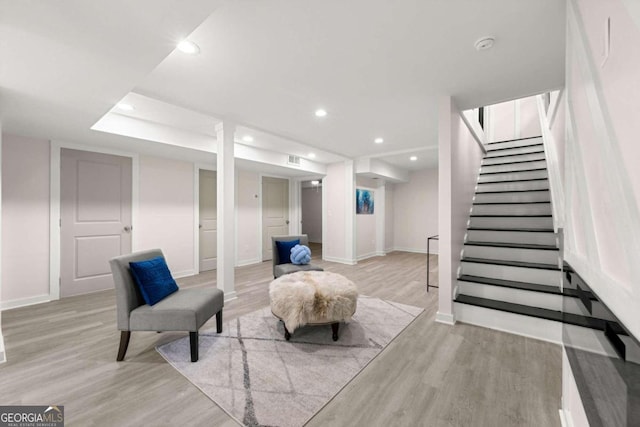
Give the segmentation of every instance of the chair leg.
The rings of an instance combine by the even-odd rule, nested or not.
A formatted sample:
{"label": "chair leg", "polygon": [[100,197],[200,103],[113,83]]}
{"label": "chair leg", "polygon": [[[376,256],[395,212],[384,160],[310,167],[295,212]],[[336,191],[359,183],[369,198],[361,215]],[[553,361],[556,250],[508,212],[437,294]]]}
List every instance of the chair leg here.
{"label": "chair leg", "polygon": [[199,348],[198,339],[198,331],[194,332],[189,332],[190,338],[191,361],[192,362],[197,362],[199,357],[198,352],[198,346]]}
{"label": "chair leg", "polygon": [[121,361],[124,359],[128,346],[130,338],[131,332],[129,331],[121,331],[121,335],[119,348],[117,357],[117,361]]}
{"label": "chair leg", "polygon": [[217,333],[221,333],[223,329],[223,325],[222,327],[223,321],[223,310],[221,309],[220,311],[216,313],[216,323]]}

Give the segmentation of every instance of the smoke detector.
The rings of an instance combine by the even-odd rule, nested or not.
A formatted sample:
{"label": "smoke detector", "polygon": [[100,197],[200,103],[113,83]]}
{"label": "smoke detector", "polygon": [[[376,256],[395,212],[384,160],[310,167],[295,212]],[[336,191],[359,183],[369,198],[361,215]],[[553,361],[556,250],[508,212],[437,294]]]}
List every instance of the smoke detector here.
{"label": "smoke detector", "polygon": [[483,37],[475,42],[474,46],[478,51],[487,50],[494,46],[495,39],[492,37]]}

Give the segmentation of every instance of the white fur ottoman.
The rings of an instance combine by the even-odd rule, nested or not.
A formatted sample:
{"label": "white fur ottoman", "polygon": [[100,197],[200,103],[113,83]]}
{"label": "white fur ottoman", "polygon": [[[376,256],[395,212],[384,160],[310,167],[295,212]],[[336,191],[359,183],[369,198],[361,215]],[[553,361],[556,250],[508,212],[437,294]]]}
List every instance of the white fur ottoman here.
{"label": "white fur ottoman", "polygon": [[358,291],[354,283],[343,276],[338,274],[324,271],[303,271],[284,275],[272,281],[269,287],[271,312],[285,323],[285,339],[289,340],[293,331],[300,326],[309,324],[318,325],[331,324],[333,333],[333,340],[337,342],[338,336],[339,322],[349,320],[356,310]]}

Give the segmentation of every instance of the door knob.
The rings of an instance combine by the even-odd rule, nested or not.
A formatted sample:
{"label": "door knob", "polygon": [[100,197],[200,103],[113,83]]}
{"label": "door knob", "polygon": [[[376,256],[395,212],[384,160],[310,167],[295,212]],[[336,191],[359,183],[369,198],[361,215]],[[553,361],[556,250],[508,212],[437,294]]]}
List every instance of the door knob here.
{"label": "door knob", "polygon": [[125,226],[124,229],[124,231],[128,233],[132,231],[132,226]]}
{"label": "door knob", "polygon": [[199,224],[199,229],[201,229],[203,227],[202,224]]}
{"label": "door knob", "polygon": [[284,222],[288,225],[290,222],[291,221],[287,220]]}

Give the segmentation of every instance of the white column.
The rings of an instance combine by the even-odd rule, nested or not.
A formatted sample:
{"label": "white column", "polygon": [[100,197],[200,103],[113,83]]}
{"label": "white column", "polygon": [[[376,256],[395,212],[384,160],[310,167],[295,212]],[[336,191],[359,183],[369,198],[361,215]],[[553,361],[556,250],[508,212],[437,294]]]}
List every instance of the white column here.
{"label": "white column", "polygon": [[[2,214],[1,192],[2,184],[2,124],[0,121],[0,301],[1,299],[1,293],[2,285],[1,281],[2,263],[1,264],[2,256],[1,250],[2,234],[1,224]],[[1,317],[2,313],[0,310],[0,363],[6,362],[6,357],[3,336],[2,332],[2,328]]]}
{"label": "white column", "polygon": [[353,265],[357,264],[356,247],[356,225],[355,202],[356,176],[355,178],[355,163],[352,159],[345,161],[345,218],[345,258],[348,263]]}
{"label": "white column", "polygon": [[235,124],[225,121],[216,126],[217,142],[217,287],[225,292],[225,301],[236,299],[234,270],[235,264],[235,175],[234,152],[234,142]]}
{"label": "white column", "polygon": [[383,256],[387,254],[385,252],[386,240],[386,184],[383,180],[379,180],[379,184],[376,190],[374,202],[374,207],[376,219],[376,256]]}
{"label": "white column", "polygon": [[452,254],[452,178],[451,137],[451,117],[452,113],[451,98],[443,96],[439,100],[438,116],[439,170],[439,210],[438,214],[439,220],[439,254],[438,258],[439,280],[439,302],[436,322],[451,324],[455,322],[453,311],[453,291],[456,281],[455,276],[456,272],[452,271],[453,264],[452,260],[453,256],[460,256]]}
{"label": "white column", "polygon": [[294,235],[298,235],[302,233],[301,220],[301,180],[292,177],[289,181],[289,199],[290,205],[289,209],[290,213],[289,216],[290,220],[289,229],[289,234]]}

